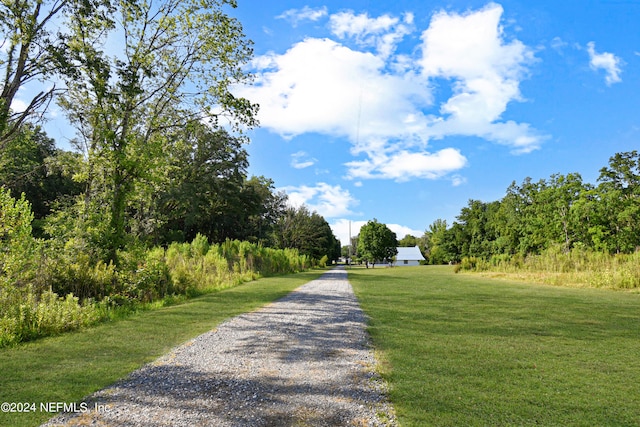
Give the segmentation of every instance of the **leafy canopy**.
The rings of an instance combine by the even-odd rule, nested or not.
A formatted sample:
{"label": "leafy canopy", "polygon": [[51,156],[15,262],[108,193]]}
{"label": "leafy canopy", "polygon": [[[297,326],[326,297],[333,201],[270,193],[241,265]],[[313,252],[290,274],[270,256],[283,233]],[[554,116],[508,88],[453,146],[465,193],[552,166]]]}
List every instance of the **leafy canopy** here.
{"label": "leafy canopy", "polygon": [[396,234],[389,229],[385,224],[379,223],[375,218],[369,221],[360,230],[358,241],[358,253],[360,257],[370,262],[390,260],[397,254],[397,248],[398,244]]}

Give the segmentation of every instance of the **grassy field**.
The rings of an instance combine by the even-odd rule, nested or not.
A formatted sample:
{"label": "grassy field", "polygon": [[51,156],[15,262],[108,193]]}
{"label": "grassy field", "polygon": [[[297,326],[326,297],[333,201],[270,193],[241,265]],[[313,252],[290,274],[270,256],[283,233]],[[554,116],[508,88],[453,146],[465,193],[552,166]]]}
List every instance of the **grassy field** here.
{"label": "grassy field", "polygon": [[222,321],[238,314],[253,310],[287,294],[294,289],[319,276],[323,271],[317,270],[293,275],[262,279],[230,289],[196,298],[183,304],[137,314],[127,319],[56,337],[46,338],[14,347],[0,350],[0,402],[14,403],[14,409],[22,408],[26,402],[34,411],[21,413],[0,411],[0,425],[13,427],[38,425],[54,415],[40,410],[40,403],[53,402],[70,403],[81,402],[82,398],[110,384],[144,364],[167,352],[172,348],[192,338],[213,328]]}
{"label": "grassy field", "polygon": [[391,396],[402,426],[636,426],[640,425],[640,294],[621,291],[565,288],[493,280],[469,274],[453,274],[452,267],[427,266],[423,267],[360,269],[349,270],[349,277],[364,309],[370,317],[370,332],[383,364],[382,370],[391,387]]}

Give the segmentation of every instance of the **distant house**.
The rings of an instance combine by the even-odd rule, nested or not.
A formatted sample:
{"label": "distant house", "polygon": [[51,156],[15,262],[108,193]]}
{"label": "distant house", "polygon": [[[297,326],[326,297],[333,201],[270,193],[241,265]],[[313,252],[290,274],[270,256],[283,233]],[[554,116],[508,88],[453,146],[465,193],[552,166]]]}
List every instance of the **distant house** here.
{"label": "distant house", "polygon": [[397,247],[398,252],[395,258],[394,266],[416,266],[420,265],[420,261],[424,261],[425,259],[420,251],[419,246],[413,247]]}

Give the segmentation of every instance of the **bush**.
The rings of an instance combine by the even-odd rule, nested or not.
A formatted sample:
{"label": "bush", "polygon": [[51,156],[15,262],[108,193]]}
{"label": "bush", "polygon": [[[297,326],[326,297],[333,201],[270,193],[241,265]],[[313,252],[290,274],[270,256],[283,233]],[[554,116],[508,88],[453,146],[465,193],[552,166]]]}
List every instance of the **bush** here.
{"label": "bush", "polygon": [[[41,248],[40,260],[37,265],[38,275],[33,262],[21,277],[25,280],[17,280],[15,275],[0,274],[0,346],[11,344],[82,327],[104,319],[133,311],[144,304],[164,299],[172,301],[180,300],[179,295],[191,296],[234,286],[264,276],[301,271],[311,266],[311,260],[294,249],[276,250],[245,242],[228,240],[218,245],[210,245],[204,236],[199,235],[190,243],[173,243],[166,250],[160,247],[149,250],[141,246],[132,246],[126,251],[118,251],[119,264],[107,263],[95,255],[99,253],[91,250],[89,241],[83,237],[73,237],[65,242],[55,238],[46,242],[46,247]],[[30,229],[22,221],[20,227],[13,227],[22,238]],[[3,261],[18,254],[13,245],[11,251],[3,248]],[[21,212],[28,213],[28,205],[19,205]]]}
{"label": "bush", "polygon": [[32,286],[22,289],[18,289],[10,287],[4,287],[0,293],[0,306],[2,314],[0,318],[0,347],[34,339],[39,337],[58,334],[92,324],[100,320],[100,313],[92,303],[83,305],[79,304],[79,299],[70,294],[63,298],[49,290],[37,295]]}
{"label": "bush", "polygon": [[489,268],[490,263],[488,263],[482,259],[477,257],[463,257],[460,263],[455,266],[454,270],[456,273],[462,270],[467,271],[480,271],[485,270]]}
{"label": "bush", "polygon": [[323,256],[318,263],[319,266],[323,268],[326,267],[326,266],[328,262],[328,257],[327,255],[323,255]]}
{"label": "bush", "polygon": [[17,200],[11,197],[10,191],[0,187],[0,282],[24,284],[29,282],[35,275],[34,256],[39,249],[39,242],[32,237],[32,227],[33,215],[30,204],[25,198],[24,194]]}

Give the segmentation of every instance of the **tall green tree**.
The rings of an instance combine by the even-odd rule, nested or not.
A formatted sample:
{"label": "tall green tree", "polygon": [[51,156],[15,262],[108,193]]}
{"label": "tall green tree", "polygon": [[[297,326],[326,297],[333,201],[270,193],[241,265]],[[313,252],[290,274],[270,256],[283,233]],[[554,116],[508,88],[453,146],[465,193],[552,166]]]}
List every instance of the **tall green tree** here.
{"label": "tall green tree", "polygon": [[4,151],[0,151],[0,184],[11,190],[12,194],[16,195],[25,194],[25,198],[30,202],[32,211],[36,220],[40,220],[50,213],[52,208],[60,198],[78,195],[82,189],[80,185],[72,179],[73,170],[82,161],[73,153],[56,149],[54,140],[48,137],[42,129],[29,123],[25,123],[5,145]]}
{"label": "tall green tree", "polygon": [[541,187],[537,197],[539,215],[542,219],[544,224],[543,229],[547,247],[554,244],[561,245],[565,252],[569,251],[578,238],[583,235],[581,229],[584,223],[576,204],[588,188],[583,184],[580,174],[571,173],[566,175],[556,174],[552,175]]}
{"label": "tall green tree", "polygon": [[275,246],[282,249],[287,248],[293,248],[298,249],[301,254],[306,255],[316,260],[320,260],[324,255],[329,260],[337,259],[340,255],[340,244],[338,239],[334,235],[328,223],[322,216],[315,212],[310,212],[306,206],[302,206],[298,208],[292,207],[287,208],[284,213],[275,226],[275,230],[273,234]]}
{"label": "tall green tree", "polygon": [[445,234],[447,230],[447,224],[446,220],[440,219],[436,219],[428,228],[425,232],[422,238],[429,263],[434,264],[441,264],[445,262],[445,251],[443,246],[445,242]]}
{"label": "tall green tree", "polygon": [[163,188],[157,198],[156,214],[164,218],[165,226],[159,231],[167,237],[161,240],[172,240],[171,235],[182,234],[179,240],[190,241],[199,233],[216,242],[223,241],[227,238],[237,238],[232,232],[246,219],[245,206],[241,197],[248,167],[247,154],[240,139],[232,136],[224,130],[213,130],[198,121],[187,125],[180,133],[178,139],[168,146],[169,165]]}
{"label": "tall green tree", "polygon": [[243,203],[244,216],[238,229],[240,233],[237,238],[269,246],[273,245],[273,232],[279,218],[283,216],[286,209],[287,194],[281,191],[276,191],[273,180],[262,176],[256,177],[254,176],[245,181],[241,195]]}
{"label": "tall green tree", "polygon": [[608,167],[603,167],[600,171],[598,191],[602,205],[601,214],[601,231],[609,237],[611,249],[616,252],[631,252],[640,246],[640,229],[638,225],[640,221],[640,156],[637,150],[628,152],[618,153],[610,158]]}
{"label": "tall green tree", "polygon": [[523,194],[522,189],[513,181],[506,191],[505,195],[500,201],[499,207],[495,216],[493,226],[499,230],[495,246],[498,253],[513,254],[519,252],[521,239],[524,233],[523,221],[522,217],[532,202]]}
{"label": "tall green tree", "polygon": [[[0,37],[2,41],[0,52],[0,70],[2,77],[0,84],[0,152],[4,150],[7,144],[17,133],[25,121],[33,121],[43,114],[59,88],[52,83],[55,79],[74,72],[69,63],[69,53],[64,43],[68,35],[66,23],[71,16],[88,22],[104,20],[109,7],[107,1],[97,0],[23,0],[21,1],[4,1],[0,3]],[[26,99],[22,98],[20,107],[14,107],[19,91],[27,87],[35,94]]]}
{"label": "tall green tree", "polygon": [[221,242],[227,239],[245,240],[257,243],[269,244],[274,225],[285,209],[286,195],[275,191],[272,180],[262,177],[247,178],[248,159],[242,140],[221,129],[214,130],[198,121],[187,125],[168,148],[169,164],[166,175],[153,195],[149,212],[158,227],[154,232],[155,241],[160,244],[176,240],[191,241],[198,233],[206,236],[210,241]]}
{"label": "tall green tree", "polygon": [[408,234],[407,235],[398,241],[398,246],[401,247],[414,247],[418,245],[418,238],[412,235]]}
{"label": "tall green tree", "polygon": [[461,256],[489,257],[494,250],[496,239],[497,241],[496,229],[493,225],[499,206],[498,202],[487,203],[477,200],[469,200],[467,207],[462,208],[461,212],[457,218],[465,235]]}
{"label": "tall green tree", "polygon": [[[72,53],[75,76],[67,81],[68,91],[60,103],[78,130],[78,143],[87,157],[85,209],[90,209],[95,200],[106,206],[109,235],[109,257],[117,262],[117,250],[125,244],[127,205],[139,181],[153,179],[153,172],[161,169],[164,149],[171,140],[170,135],[189,123],[206,121],[214,125],[223,117],[235,126],[255,124],[254,116],[257,107],[244,99],[233,96],[230,88],[235,84],[246,82],[251,78],[242,67],[252,56],[251,42],[246,40],[239,22],[225,13],[224,6],[236,7],[235,0],[170,0],[157,4],[140,0],[121,0],[114,3],[114,19],[100,23],[89,22],[81,16],[73,21],[71,29],[73,36],[67,40],[66,48]],[[85,36],[89,30],[100,29],[105,35],[101,40]],[[107,45],[121,46],[121,51],[115,53],[107,52]]]}
{"label": "tall green tree", "polygon": [[390,230],[385,224],[379,222],[374,218],[361,227],[358,239],[358,253],[361,258],[367,260],[367,267],[369,262],[375,266],[375,261],[391,261],[397,253],[398,240],[395,233]]}

